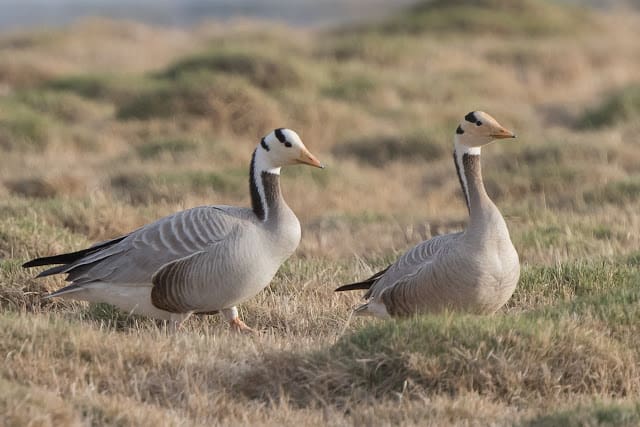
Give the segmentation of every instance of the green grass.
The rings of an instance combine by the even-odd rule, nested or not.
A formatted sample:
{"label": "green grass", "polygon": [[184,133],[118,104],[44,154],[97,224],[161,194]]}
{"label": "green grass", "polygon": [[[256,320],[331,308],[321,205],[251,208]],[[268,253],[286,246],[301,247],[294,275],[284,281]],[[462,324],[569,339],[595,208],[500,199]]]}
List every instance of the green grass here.
{"label": "green grass", "polygon": [[589,21],[588,16],[580,9],[543,0],[484,0],[480,1],[464,0],[437,0],[420,2],[407,12],[374,27],[384,32],[395,33],[463,33],[478,34],[489,33],[507,35],[539,36],[565,34],[573,34],[584,29]]}
{"label": "green grass", "polygon": [[339,79],[335,79],[330,85],[324,88],[323,92],[328,96],[348,101],[358,102],[362,102],[366,100],[368,95],[375,90],[377,82],[368,75],[357,75]]}
{"label": "green grass", "polygon": [[177,119],[187,119],[193,117],[207,118],[216,128],[222,129],[229,127],[235,132],[247,132],[253,134],[264,131],[263,121],[271,121],[278,107],[270,97],[243,79],[232,76],[216,75],[210,72],[181,74],[178,80],[144,93],[118,105],[116,117],[121,120]]}
{"label": "green grass", "polygon": [[6,150],[28,151],[33,150],[42,150],[47,146],[50,140],[50,134],[55,125],[53,121],[26,106],[13,103],[4,103],[0,107],[0,146]]}
{"label": "green grass", "polygon": [[111,186],[119,198],[134,204],[145,204],[163,201],[175,202],[182,200],[185,194],[210,194],[214,192],[224,194],[237,194],[246,189],[246,173],[243,168],[242,172],[235,170],[228,171],[224,173],[197,171],[165,172],[156,174],[134,173],[125,173],[117,175],[111,178]]}
{"label": "green grass", "polygon": [[184,153],[195,151],[199,144],[195,141],[191,139],[176,137],[178,138],[166,138],[156,139],[136,146],[136,151],[139,157],[144,160],[151,160],[166,154],[176,157]]}
{"label": "green grass", "polygon": [[68,123],[74,123],[80,121],[88,121],[108,118],[112,111],[108,104],[93,101],[82,96],[76,93],[70,92],[51,90],[30,90],[18,94],[16,98],[19,102],[40,113],[42,113]]}
{"label": "green grass", "polygon": [[124,102],[141,94],[146,92],[155,90],[164,85],[163,81],[144,76],[134,75],[110,74],[88,74],[65,77],[49,81],[44,84],[45,89],[57,91],[74,93],[83,97],[96,100],[102,100],[117,103]]}
{"label": "green grass", "polygon": [[439,160],[447,154],[447,150],[440,140],[436,140],[433,136],[433,132],[425,130],[415,130],[402,135],[375,135],[362,137],[337,144],[334,149],[334,155],[354,158],[363,163],[375,166],[381,166],[392,161],[404,161],[429,162]]}
{"label": "green grass", "polygon": [[585,202],[590,203],[610,203],[615,205],[622,206],[640,199],[640,179],[637,177],[631,177],[628,179],[608,183],[598,189],[587,192],[584,196]]}
{"label": "green grass", "polygon": [[243,77],[256,86],[268,90],[294,87],[302,83],[303,77],[289,55],[278,54],[274,52],[263,52],[256,50],[245,51],[241,49],[222,48],[217,49],[181,60],[170,66],[159,75],[176,81],[186,74],[195,74],[204,72],[215,74],[220,73]]}
{"label": "green grass", "polygon": [[622,122],[636,120],[640,119],[640,85],[636,84],[632,84],[623,88],[615,90],[604,96],[600,103],[586,110],[579,119],[578,126],[583,129],[596,128],[611,126]]}
{"label": "green grass", "polygon": [[598,403],[588,406],[582,405],[570,410],[559,411],[555,413],[547,415],[543,415],[522,423],[522,427],[549,427],[562,426],[566,427],[599,426],[612,426],[610,427],[626,426],[630,427],[640,424],[640,403],[615,404]]}
{"label": "green grass", "polygon": [[[528,295],[540,292],[547,293],[546,298],[536,303],[540,308],[523,314],[516,312],[487,317],[454,314],[416,317],[408,319],[373,323],[342,338],[335,346],[304,357],[281,354],[266,356],[266,366],[259,368],[245,379],[255,384],[241,383],[250,397],[268,400],[277,397],[277,390],[283,391],[293,404],[308,405],[316,399],[330,398],[341,403],[353,399],[364,401],[400,393],[410,384],[409,395],[478,393],[498,400],[512,402],[542,396],[594,393],[598,395],[619,396],[636,393],[640,388],[635,372],[638,362],[634,333],[620,333],[631,328],[637,331],[638,305],[640,297],[638,272],[622,263],[606,262],[601,263],[560,265],[553,268],[525,268],[518,293]],[[514,305],[528,305],[516,295]]]}

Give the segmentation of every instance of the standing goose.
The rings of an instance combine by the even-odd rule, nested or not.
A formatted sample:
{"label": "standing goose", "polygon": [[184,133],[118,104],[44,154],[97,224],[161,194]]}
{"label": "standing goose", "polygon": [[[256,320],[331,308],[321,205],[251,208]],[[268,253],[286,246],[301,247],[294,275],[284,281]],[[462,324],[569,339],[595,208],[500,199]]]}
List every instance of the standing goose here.
{"label": "standing goose", "polygon": [[514,134],[499,124],[492,116],[480,111],[475,111],[467,114],[456,130],[454,140],[454,161],[469,213],[468,225],[465,231],[436,237],[418,244],[386,269],[361,282],[341,286],[336,291],[369,289],[363,297],[369,301],[355,310],[356,314],[380,317],[399,316],[450,309],[479,313],[493,313],[505,304],[515,290],[520,270],[518,255],[511,241],[507,227],[501,213],[486,193],[482,179],[480,158],[481,148],[496,139],[515,138]]}
{"label": "standing goose", "polygon": [[323,168],[321,164],[307,149],[295,131],[287,129],[277,129],[263,138],[253,153],[249,180],[252,209],[220,205],[198,207],[176,213],[144,226],[124,236],[96,244],[86,249],[71,253],[35,259],[25,263],[23,267],[63,264],[44,270],[38,277],[64,273],[71,284],[47,296],[107,303],[114,305],[125,311],[180,323],[192,313],[211,313],[221,311],[236,331],[251,331],[238,316],[236,305],[252,297],[269,284],[282,263],[291,255],[299,244],[301,233],[299,221],[281,196],[279,180],[281,167],[301,163]]}

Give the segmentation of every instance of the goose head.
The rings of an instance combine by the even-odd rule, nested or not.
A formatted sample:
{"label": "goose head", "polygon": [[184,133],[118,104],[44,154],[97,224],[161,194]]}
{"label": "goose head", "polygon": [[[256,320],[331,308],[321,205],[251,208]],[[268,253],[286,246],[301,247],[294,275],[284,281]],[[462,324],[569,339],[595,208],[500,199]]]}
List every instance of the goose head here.
{"label": "goose head", "polygon": [[263,137],[257,149],[258,158],[261,164],[260,169],[269,171],[273,173],[279,173],[280,167],[297,164],[305,164],[320,168],[325,168],[322,164],[306,147],[297,133],[290,129],[282,128],[278,128]]}
{"label": "goose head", "polygon": [[514,133],[504,127],[488,114],[482,111],[474,111],[467,113],[456,129],[455,141],[456,145],[461,145],[468,149],[475,148],[479,149],[481,147],[492,142],[497,139],[513,138],[517,137]]}

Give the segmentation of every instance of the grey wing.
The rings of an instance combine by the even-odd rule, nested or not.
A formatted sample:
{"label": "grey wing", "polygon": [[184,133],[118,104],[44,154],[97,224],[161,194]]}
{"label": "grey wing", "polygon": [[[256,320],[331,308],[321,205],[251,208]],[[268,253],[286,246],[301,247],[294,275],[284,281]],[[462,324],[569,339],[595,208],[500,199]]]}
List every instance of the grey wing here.
{"label": "grey wing", "polygon": [[441,235],[420,243],[412,248],[404,254],[379,277],[364,296],[365,300],[378,295],[387,288],[394,285],[398,281],[407,279],[418,273],[418,271],[426,265],[431,263],[433,257],[437,251],[444,247],[449,245],[459,239],[463,232]]}
{"label": "grey wing", "polygon": [[170,262],[159,268],[152,278],[153,287],[151,294],[151,300],[154,306],[169,312],[182,313],[196,311],[206,305],[205,296],[207,300],[223,301],[237,290],[231,289],[225,289],[224,285],[234,282],[233,278],[237,273],[233,267],[228,261],[228,253],[237,253],[237,248],[240,237],[238,232],[232,231],[227,239],[210,246],[207,250],[198,252],[187,257]]}
{"label": "grey wing", "polygon": [[242,209],[224,206],[205,206],[179,212],[147,225],[131,233],[121,241],[103,251],[97,252],[76,262],[67,269],[68,280],[80,285],[84,283],[99,281],[110,283],[150,284],[154,273],[161,267],[170,262],[187,257],[202,251],[228,238],[229,234],[238,229],[238,225],[251,226],[250,216]]}
{"label": "grey wing", "polygon": [[427,308],[433,309],[442,307],[444,305],[441,293],[437,291],[437,284],[434,280],[434,271],[435,265],[432,258],[423,263],[412,273],[404,276],[390,285],[384,288],[378,289],[373,298],[378,301],[382,302],[388,314],[392,316],[407,315],[414,314]]}

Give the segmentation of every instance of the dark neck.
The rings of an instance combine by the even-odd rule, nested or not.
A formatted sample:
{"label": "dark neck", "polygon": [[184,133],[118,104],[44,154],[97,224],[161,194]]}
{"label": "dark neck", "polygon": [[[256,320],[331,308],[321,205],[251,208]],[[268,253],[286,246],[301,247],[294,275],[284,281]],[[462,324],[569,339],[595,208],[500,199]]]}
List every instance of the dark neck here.
{"label": "dark neck", "polygon": [[465,200],[470,216],[478,215],[485,206],[487,202],[491,203],[484,186],[482,177],[480,157],[480,154],[459,153],[454,150],[454,160]]}
{"label": "dark neck", "polygon": [[256,150],[253,154],[250,169],[250,192],[253,212],[261,221],[265,221],[277,213],[281,197],[279,179],[279,174],[270,173],[266,171],[258,170],[256,166]]}

